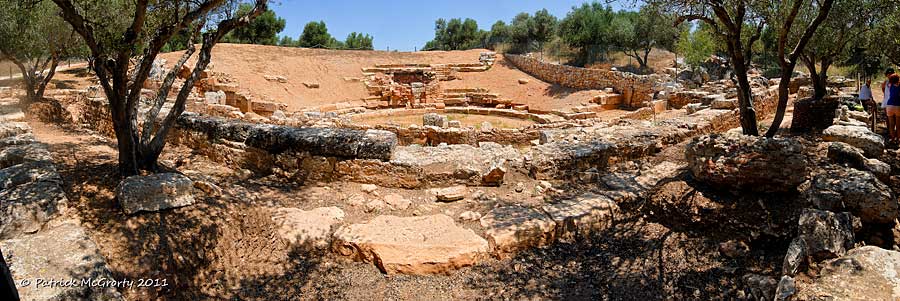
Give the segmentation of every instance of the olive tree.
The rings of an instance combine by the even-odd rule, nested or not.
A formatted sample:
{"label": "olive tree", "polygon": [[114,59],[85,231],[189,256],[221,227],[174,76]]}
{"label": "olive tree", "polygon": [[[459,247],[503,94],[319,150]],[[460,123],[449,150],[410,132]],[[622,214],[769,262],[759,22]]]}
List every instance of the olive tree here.
{"label": "olive tree", "polygon": [[624,27],[627,31],[617,43],[620,49],[628,56],[636,60],[641,70],[646,70],[649,68],[648,61],[648,57],[653,48],[657,48],[674,51],[677,39],[685,26],[672,26],[675,20],[673,16],[659,11],[650,6],[644,6],[637,12],[620,12],[621,17],[626,21]]}
{"label": "olive tree", "polygon": [[801,60],[809,71],[813,83],[815,99],[822,99],[826,94],[829,67],[836,63],[841,63],[849,59],[851,49],[847,47],[854,41],[858,42],[881,21],[887,11],[897,5],[882,1],[872,0],[843,0],[835,3],[830,13],[830,17],[826,19],[810,40],[809,45],[800,55]]}
{"label": "olive tree", "polygon": [[777,33],[777,58],[781,74],[778,87],[778,100],[775,115],[771,126],[764,135],[773,138],[778,131],[783,120],[789,98],[789,88],[792,75],[797,63],[816,31],[827,18],[834,4],[835,0],[785,0],[775,3],[767,3],[761,2],[755,3],[756,7]]}
{"label": "olive tree", "polygon": [[0,59],[9,60],[20,70],[27,97],[25,101],[36,101],[41,99],[47,86],[53,77],[60,62],[76,52],[79,41],[78,36],[66,22],[58,16],[59,9],[51,3],[9,0],[0,1]]}
{"label": "olive tree", "polygon": [[712,33],[725,43],[727,53],[734,72],[734,79],[739,89],[738,98],[741,124],[744,135],[758,135],[757,114],[753,103],[752,92],[748,74],[753,54],[753,44],[758,41],[765,24],[764,19],[752,9],[754,0],[647,0],[648,3],[676,16],[676,25],[689,21],[700,21],[708,25]]}
{"label": "olive tree", "polygon": [[[62,16],[82,38],[90,51],[92,59],[92,67],[107,98],[118,146],[118,160],[120,175],[125,176],[138,174],[139,170],[158,170],[157,161],[165,145],[165,138],[174,124],[175,120],[185,109],[185,103],[194,85],[209,64],[213,47],[226,35],[234,29],[248,24],[257,16],[267,10],[267,0],[255,0],[252,8],[244,14],[235,14],[237,1],[215,0],[138,0],[132,1],[110,0],[51,0],[59,7]],[[187,28],[191,29],[192,35],[198,35],[203,28],[200,49],[191,73],[178,91],[173,106],[160,122],[156,122],[172,87],[177,72],[197,50],[195,45],[191,44],[172,69],[167,72],[152,104],[144,117],[144,124],[140,128],[138,121],[138,105],[143,84],[148,77],[155,60],[162,49],[179,31]],[[215,25],[206,26],[207,22]]]}

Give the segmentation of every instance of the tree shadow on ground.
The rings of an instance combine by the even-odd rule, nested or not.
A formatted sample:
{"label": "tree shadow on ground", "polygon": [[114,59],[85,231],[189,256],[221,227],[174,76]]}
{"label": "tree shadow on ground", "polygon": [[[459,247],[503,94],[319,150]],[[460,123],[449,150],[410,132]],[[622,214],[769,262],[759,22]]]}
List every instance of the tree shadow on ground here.
{"label": "tree shadow on ground", "polygon": [[125,215],[115,196],[115,190],[120,178],[117,173],[115,152],[109,151],[94,151],[95,147],[109,145],[102,141],[83,141],[51,144],[70,204],[106,258],[114,279],[157,279],[166,286],[119,289],[129,299],[160,299],[165,300],[216,299],[266,300],[275,298],[299,295],[311,271],[316,270],[322,259],[312,247],[304,245],[290,245],[279,236],[268,208],[261,204],[244,189],[230,190],[236,179],[222,178],[214,179],[215,183],[224,188],[222,197],[211,197],[195,192],[196,203],[191,206],[154,212]]}

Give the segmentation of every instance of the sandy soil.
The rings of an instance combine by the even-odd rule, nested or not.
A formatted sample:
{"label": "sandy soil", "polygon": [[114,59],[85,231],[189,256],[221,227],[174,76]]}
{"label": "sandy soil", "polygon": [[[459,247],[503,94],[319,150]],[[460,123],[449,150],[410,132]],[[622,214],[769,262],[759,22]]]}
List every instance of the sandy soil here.
{"label": "sandy soil", "polygon": [[[234,77],[242,87],[257,95],[287,104],[290,110],[299,110],[306,107],[342,102],[361,100],[368,95],[362,82],[344,79],[362,77],[362,68],[383,64],[418,63],[434,64],[439,63],[477,63],[480,52],[485,50],[413,52],[351,51],[234,44],[219,44],[214,49],[212,55],[213,70],[224,72]],[[544,110],[563,108],[589,102],[593,93],[589,91],[576,91],[542,82],[513,67],[499,56],[495,66],[487,72],[461,72],[456,74],[462,79],[441,83],[444,88],[485,88],[506,98]],[[288,78],[288,83],[268,82],[264,75],[279,75]],[[182,52],[175,52],[160,55],[171,64],[179,58]],[[313,89],[304,87],[305,82],[319,83],[321,88]],[[530,83],[520,86],[517,81],[522,78],[529,79]]]}

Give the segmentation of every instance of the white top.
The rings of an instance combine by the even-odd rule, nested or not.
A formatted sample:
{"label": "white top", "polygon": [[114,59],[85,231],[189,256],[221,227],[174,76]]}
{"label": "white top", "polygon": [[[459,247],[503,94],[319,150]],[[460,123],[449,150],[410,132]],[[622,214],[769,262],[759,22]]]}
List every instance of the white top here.
{"label": "white top", "polygon": [[884,108],[887,106],[888,101],[890,97],[890,86],[889,84],[885,84],[884,87],[884,95],[883,100],[881,104],[881,107]]}
{"label": "white top", "polygon": [[859,95],[859,99],[862,100],[872,100],[873,98],[872,92],[870,87],[866,85],[864,85],[860,88]]}

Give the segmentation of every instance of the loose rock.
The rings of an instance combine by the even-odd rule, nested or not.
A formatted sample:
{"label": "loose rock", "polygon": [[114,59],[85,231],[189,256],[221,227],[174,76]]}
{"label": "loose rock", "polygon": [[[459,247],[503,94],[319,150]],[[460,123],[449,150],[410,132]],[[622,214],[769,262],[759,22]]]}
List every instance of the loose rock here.
{"label": "loose rock", "polygon": [[445,202],[451,202],[461,200],[466,196],[467,191],[466,187],[461,185],[455,186],[433,190],[436,196],[438,201]]}
{"label": "loose rock", "polygon": [[161,173],[147,176],[132,176],[127,178],[120,183],[117,188],[117,197],[125,213],[130,215],[143,211],[147,211],[151,212],[190,205],[194,203],[193,193],[192,195],[193,186],[192,181],[184,175],[173,173]]}

